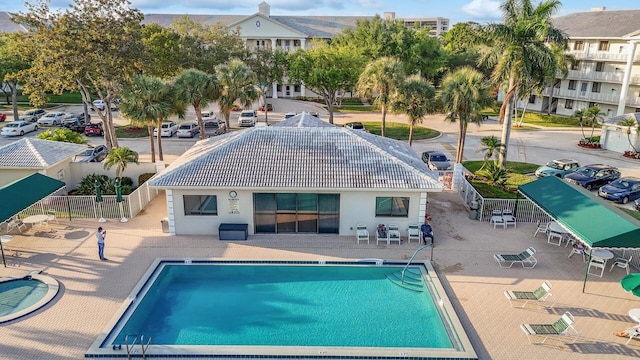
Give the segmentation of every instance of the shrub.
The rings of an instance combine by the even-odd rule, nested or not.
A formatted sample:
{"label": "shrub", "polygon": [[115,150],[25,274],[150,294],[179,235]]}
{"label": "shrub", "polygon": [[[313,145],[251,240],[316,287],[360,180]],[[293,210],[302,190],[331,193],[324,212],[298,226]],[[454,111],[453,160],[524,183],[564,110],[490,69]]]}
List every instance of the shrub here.
{"label": "shrub", "polygon": [[129,177],[122,177],[120,180],[121,185],[124,189],[124,186],[133,186],[133,180]]}
{"label": "shrub", "polygon": [[92,175],[88,175],[81,179],[81,181],[76,190],[77,195],[95,195],[95,186],[94,186],[96,179],[100,184],[100,188],[103,194],[104,194],[107,189],[107,183],[109,180],[108,176],[104,175],[90,174]]}
{"label": "shrub", "polygon": [[154,173],[144,173],[140,175],[139,174],[138,181],[139,186],[140,186],[147,181],[156,174]]}

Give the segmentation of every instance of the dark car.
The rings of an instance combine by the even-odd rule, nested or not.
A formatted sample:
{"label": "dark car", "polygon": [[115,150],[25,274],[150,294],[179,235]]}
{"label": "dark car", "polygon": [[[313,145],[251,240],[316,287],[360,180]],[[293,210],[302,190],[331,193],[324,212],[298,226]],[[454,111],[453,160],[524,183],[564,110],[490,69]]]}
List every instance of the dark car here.
{"label": "dark car", "polygon": [[87,136],[103,136],[104,134],[102,123],[89,123],[91,124],[87,124],[84,130],[84,134]]}
{"label": "dark car", "polygon": [[88,149],[79,154],[74,157],[74,162],[100,162],[104,160],[109,150],[103,145],[99,145]]}
{"label": "dark car", "polygon": [[422,153],[422,160],[428,165],[429,169],[434,171],[438,171],[451,170],[452,166],[449,160],[443,152],[437,151],[427,151]]}
{"label": "dark car", "polygon": [[625,178],[621,178],[601,187],[598,192],[598,195],[603,198],[620,203],[625,204],[632,200],[640,198],[640,178],[626,177]]}
{"label": "dark car", "polygon": [[636,199],[634,202],[634,206],[636,210],[640,211],[640,199]]}
{"label": "dark car", "polygon": [[345,128],[348,128],[353,130],[357,130],[366,131],[366,129],[364,125],[360,122],[349,122],[344,125]]}
{"label": "dark car", "polygon": [[593,164],[577,168],[574,172],[573,172],[565,176],[565,180],[570,183],[579,185],[589,190],[596,189],[611,182],[620,178],[621,174],[617,168],[602,164]]}
{"label": "dark car", "polygon": [[81,134],[85,132],[85,129],[87,124],[82,120],[75,120],[73,121],[66,121],[60,126],[62,127]]}

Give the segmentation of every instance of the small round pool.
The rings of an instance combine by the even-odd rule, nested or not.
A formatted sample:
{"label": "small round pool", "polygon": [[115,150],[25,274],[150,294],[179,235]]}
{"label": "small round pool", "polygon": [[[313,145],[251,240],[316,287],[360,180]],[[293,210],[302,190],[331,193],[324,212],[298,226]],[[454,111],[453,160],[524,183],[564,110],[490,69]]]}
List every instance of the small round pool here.
{"label": "small round pool", "polygon": [[0,323],[2,323],[17,319],[35,311],[50,302],[57,294],[59,290],[59,285],[56,280],[48,276],[33,272],[22,278],[13,278],[6,280],[0,280]]}

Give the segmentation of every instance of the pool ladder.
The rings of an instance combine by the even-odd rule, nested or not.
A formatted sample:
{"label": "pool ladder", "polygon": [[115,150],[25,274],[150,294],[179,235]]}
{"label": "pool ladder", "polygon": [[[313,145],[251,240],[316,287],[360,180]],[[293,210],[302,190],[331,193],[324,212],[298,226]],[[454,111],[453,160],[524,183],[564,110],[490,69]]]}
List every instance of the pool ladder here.
{"label": "pool ladder", "polygon": [[425,285],[423,280],[422,273],[418,270],[410,269],[409,267],[415,257],[420,251],[430,247],[432,247],[433,243],[429,243],[418,248],[414,253],[401,272],[396,272],[390,275],[385,276],[393,283],[406,289],[418,292],[423,292],[425,289]]}
{"label": "pool ladder", "polygon": [[[127,356],[128,359],[131,359],[131,356],[137,352],[134,348],[139,339],[139,343],[141,350],[142,358],[145,359],[146,357],[146,352],[148,348],[151,343],[152,338],[150,336],[145,345],[145,339],[144,335],[125,335],[125,341]],[[129,344],[129,337],[133,337],[133,341]]]}

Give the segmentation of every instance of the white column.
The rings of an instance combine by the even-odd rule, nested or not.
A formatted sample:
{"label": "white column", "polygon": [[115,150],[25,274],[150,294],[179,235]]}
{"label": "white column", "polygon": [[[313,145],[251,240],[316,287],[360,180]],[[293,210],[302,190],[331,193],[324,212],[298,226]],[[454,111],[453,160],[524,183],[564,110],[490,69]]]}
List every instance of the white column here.
{"label": "white column", "polygon": [[304,39],[300,39],[301,49],[305,49],[306,47],[306,39],[302,38]]}
{"label": "white column", "polygon": [[[304,83],[301,83],[301,96],[304,97],[306,96],[306,89]],[[301,40],[300,38],[300,45],[301,49],[305,49],[306,47],[306,39],[302,38]]]}
{"label": "white column", "polygon": [[637,45],[638,40],[630,40],[629,43],[629,49],[625,71],[619,99],[617,114],[615,115],[623,115],[625,111],[626,101],[631,75],[635,53]]}
{"label": "white column", "polygon": [[277,39],[276,38],[272,38],[270,39],[271,41],[271,49],[273,52],[276,48],[276,43]]}
{"label": "white column", "polygon": [[277,85],[278,85],[277,83],[273,83],[272,86],[272,98],[274,99],[278,98],[277,89]]}

